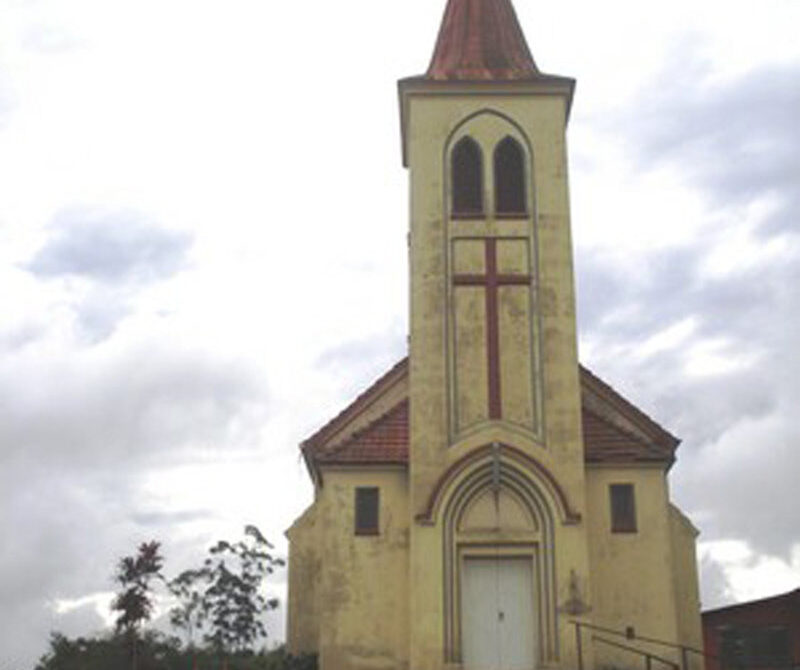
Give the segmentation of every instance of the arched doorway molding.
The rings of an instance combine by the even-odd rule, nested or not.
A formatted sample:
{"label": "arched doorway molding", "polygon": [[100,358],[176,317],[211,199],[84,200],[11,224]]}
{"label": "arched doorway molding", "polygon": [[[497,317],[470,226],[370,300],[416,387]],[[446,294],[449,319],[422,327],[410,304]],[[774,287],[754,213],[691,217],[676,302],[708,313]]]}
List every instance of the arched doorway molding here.
{"label": "arched doorway molding", "polygon": [[534,637],[538,665],[549,665],[557,662],[559,657],[557,626],[555,555],[558,525],[576,523],[581,519],[571,508],[564,492],[549,471],[537,461],[515,447],[493,442],[479,448],[458,461],[445,472],[432,493],[427,511],[417,517],[419,523],[441,527],[442,532],[444,589],[445,662],[462,663],[462,585],[465,562],[483,558],[497,560],[517,560],[529,562],[532,579],[532,592],[519,595],[532,600],[535,614],[534,625],[530,633]]}

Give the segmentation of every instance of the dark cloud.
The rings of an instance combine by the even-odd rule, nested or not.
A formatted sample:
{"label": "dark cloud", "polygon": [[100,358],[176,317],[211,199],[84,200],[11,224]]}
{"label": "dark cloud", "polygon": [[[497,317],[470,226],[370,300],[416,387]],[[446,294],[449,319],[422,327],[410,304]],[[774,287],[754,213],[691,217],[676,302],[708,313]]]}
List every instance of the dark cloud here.
{"label": "dark cloud", "polygon": [[796,122],[800,107],[800,62],[759,67],[738,78],[715,81],[698,63],[693,77],[677,79],[677,72],[668,71],[640,96],[634,113],[616,119],[613,123],[624,124],[630,147],[636,154],[640,167],[650,169],[666,163],[678,166],[688,181],[700,187],[713,206],[726,210],[742,207],[760,198],[775,198],[775,211],[765,222],[762,234],[773,235],[783,232],[797,232],[800,200],[800,125]]}
{"label": "dark cloud", "polygon": [[[686,70],[665,72],[626,113],[594,122],[606,133],[623,133],[640,172],[667,166],[676,168],[707,204],[711,219],[690,246],[655,249],[643,254],[635,268],[588,253],[577,258],[579,313],[583,341],[591,343],[591,360],[583,361],[683,439],[672,487],[680,504],[701,521],[702,539],[742,539],[758,553],[786,558],[800,538],[800,512],[793,499],[800,468],[793,449],[800,441],[800,427],[793,418],[800,399],[800,359],[793,354],[800,329],[800,244],[797,215],[800,200],[800,125],[795,121],[800,104],[800,63],[762,68],[734,79],[712,82],[700,62]],[[722,274],[709,272],[708,261],[724,244],[732,226],[752,207],[770,203],[754,232],[752,255]],[[704,566],[704,592],[716,606],[732,596],[717,568]],[[644,347],[653,337],[678,323],[693,324],[681,340],[649,352]],[[785,253],[766,255],[762,246],[781,235]],[[702,346],[723,369],[703,370]]]}
{"label": "dark cloud", "polygon": [[77,355],[70,359],[47,362],[30,357],[9,362],[0,368],[0,443],[8,445],[6,453],[32,454],[56,467],[121,465],[155,458],[163,461],[194,450],[212,449],[233,439],[250,439],[241,434],[242,426],[255,431],[264,417],[266,399],[263,384],[242,362],[221,360],[202,353],[166,348],[158,344],[129,350],[112,360],[105,360],[105,353]]}
{"label": "dark cloud", "polygon": [[50,237],[27,266],[30,271],[41,277],[56,277],[73,276],[107,284],[144,283],[166,278],[174,274],[184,266],[187,252],[191,244],[191,237],[185,233],[165,230],[140,213],[123,211],[103,212],[81,208],[61,211],[55,216],[50,229]]}

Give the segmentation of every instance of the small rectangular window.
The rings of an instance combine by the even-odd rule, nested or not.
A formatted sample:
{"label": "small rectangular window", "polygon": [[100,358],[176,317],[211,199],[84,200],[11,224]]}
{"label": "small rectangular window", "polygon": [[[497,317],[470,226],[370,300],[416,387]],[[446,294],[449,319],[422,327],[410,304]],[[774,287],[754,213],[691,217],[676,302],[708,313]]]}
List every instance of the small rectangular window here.
{"label": "small rectangular window", "polygon": [[611,484],[610,489],[611,519],[611,531],[615,533],[635,533],[637,530],[634,491],[634,486],[631,484]]}
{"label": "small rectangular window", "polygon": [[355,535],[376,535],[379,531],[379,489],[376,487],[357,487],[355,490]]}

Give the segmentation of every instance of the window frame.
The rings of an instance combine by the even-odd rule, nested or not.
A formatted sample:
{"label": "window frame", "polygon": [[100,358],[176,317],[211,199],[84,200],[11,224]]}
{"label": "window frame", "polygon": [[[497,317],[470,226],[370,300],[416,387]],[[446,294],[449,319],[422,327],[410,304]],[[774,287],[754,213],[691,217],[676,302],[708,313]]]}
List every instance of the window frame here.
{"label": "window frame", "polygon": [[[507,135],[496,144],[492,154],[494,201],[495,218],[502,219],[523,218],[528,216],[527,170],[527,155],[521,143],[511,135]],[[518,209],[505,209],[501,210],[499,204],[500,200],[501,184],[505,181],[500,179],[501,173],[499,158],[501,151],[506,151],[505,147],[512,147],[519,162],[513,171],[514,180],[518,181],[518,190],[516,194],[521,200],[522,207]],[[505,178],[511,174],[512,170],[506,166]]]}
{"label": "window frame", "polygon": [[[450,217],[454,219],[482,219],[486,217],[485,174],[483,150],[479,142],[469,135],[463,135],[454,145],[449,155],[450,191],[449,195]],[[456,157],[458,152],[462,150],[462,147],[474,148],[476,165],[467,166],[477,172],[477,187],[475,191],[477,195],[477,206],[474,210],[469,208],[457,209],[457,189],[461,183],[456,174]]]}
{"label": "window frame", "polygon": [[636,505],[635,487],[633,483],[620,482],[609,484],[610,527],[612,533],[627,534],[634,534],[638,532]]}
{"label": "window frame", "polygon": [[[380,534],[380,491],[379,487],[373,486],[360,486],[355,488],[354,493],[354,534],[357,536],[374,536]],[[364,505],[370,505],[369,509],[365,509]],[[374,516],[374,523],[369,523],[372,519]]]}

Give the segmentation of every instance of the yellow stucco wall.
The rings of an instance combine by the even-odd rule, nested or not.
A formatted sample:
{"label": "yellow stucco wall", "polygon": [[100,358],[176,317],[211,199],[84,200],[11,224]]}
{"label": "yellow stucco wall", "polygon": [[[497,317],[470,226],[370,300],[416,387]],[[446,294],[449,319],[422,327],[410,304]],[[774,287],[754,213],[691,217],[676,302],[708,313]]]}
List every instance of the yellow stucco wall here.
{"label": "yellow stucco wall", "polygon": [[[533,557],[540,608],[547,608],[547,630],[541,629],[541,667],[577,668],[577,646],[571,618],[619,630],[632,625],[639,634],[674,642],[699,640],[694,539],[690,525],[670,507],[664,466],[587,467],[583,459],[565,137],[567,104],[566,85],[525,83],[438,89],[412,83],[403,92],[405,150],[410,168],[410,357],[408,379],[395,379],[377,399],[326,439],[333,444],[372,420],[407,394],[410,400],[410,461],[408,469],[324,467],[313,507],[290,529],[289,646],[292,651],[319,651],[322,670],[377,669],[450,670],[458,669],[458,577],[464,551]],[[469,389],[486,381],[484,342],[454,360],[453,263],[467,272],[481,273],[479,252],[470,251],[469,239],[514,237],[502,252],[508,268],[533,275],[531,308],[517,296],[507,301],[519,323],[530,322],[531,341],[507,324],[500,334],[500,349],[508,354],[501,382],[515,421],[491,420],[473,409]],[[496,139],[508,133],[524,142],[530,165],[528,216],[509,221],[493,218],[490,189],[486,184],[487,217],[480,221],[451,221],[447,209],[448,151],[455,137],[467,131],[484,145],[485,162]],[[479,500],[490,485],[522,501],[517,484],[529,492],[532,523],[524,532],[498,526],[479,535],[459,534],[457,519],[459,499]],[[610,532],[609,484],[629,483],[635,486],[638,533],[618,534]],[[377,537],[354,536],[354,491],[357,486],[381,487],[381,532]],[[584,667],[642,667],[641,657],[611,652],[587,640],[582,650]],[[568,605],[576,599],[592,609],[575,614]],[[477,319],[473,335],[484,329],[478,309],[465,312]],[[462,258],[452,252],[454,239],[466,241]],[[454,410],[472,412],[466,426],[453,416]],[[678,655],[653,646],[652,652],[678,660]],[[454,389],[454,374],[472,382]],[[486,388],[474,389],[483,404]],[[491,484],[486,473],[496,467]]]}
{"label": "yellow stucco wall", "polygon": [[[676,601],[678,637],[680,643],[698,650],[703,650],[703,641],[698,572],[696,553],[696,538],[699,533],[686,516],[675,505],[670,505],[669,509],[672,540],[675,597]],[[688,654],[690,670],[702,670],[704,666],[703,657],[698,654]]]}
{"label": "yellow stucco wall", "polygon": [[[318,651],[322,668],[329,670],[393,670],[407,667],[408,633],[408,522],[407,476],[404,470],[325,468],[324,486],[319,489],[313,506],[314,524],[304,524],[290,530],[291,549],[289,570],[290,598],[306,592],[309,583],[315,583],[314,603],[306,614],[303,604],[290,605],[288,646],[291,652]],[[360,486],[376,486],[380,488],[379,535],[357,536],[354,532],[354,507],[355,489]],[[314,545],[313,558],[304,565],[313,552],[302,551]],[[295,542],[301,546],[300,552],[295,551]]]}
{"label": "yellow stucco wall", "polygon": [[316,522],[317,505],[311,505],[293,524],[286,534],[289,541],[287,610],[287,646],[293,654],[317,653],[319,644],[319,616],[317,599],[320,591],[319,582],[323,570],[322,559],[319,550],[319,534]]}
{"label": "yellow stucco wall", "polygon": [[[533,85],[525,89],[446,92],[405,90],[406,148],[410,170],[411,292],[410,385],[411,431],[410,498],[412,514],[422,511],[443,472],[475,447],[500,440],[529,454],[560,484],[571,506],[580,513],[584,508],[585,485],[581,433],[565,136],[567,99],[565,89],[543,91]],[[512,235],[529,240],[527,245],[518,245],[517,266],[530,268],[534,278],[534,315],[539,359],[536,380],[541,406],[538,424],[526,427],[497,421],[484,421],[463,434],[453,430],[453,389],[448,318],[451,313],[448,253],[454,234],[480,237]],[[450,221],[446,196],[449,146],[465,129],[483,145],[485,166],[490,163],[492,143],[507,133],[520,139],[526,147],[531,207],[528,218],[515,221],[497,220],[492,216],[490,179],[486,180],[487,217],[477,222]],[[446,612],[442,598],[443,566],[432,559],[444,552],[441,518],[433,527],[411,526],[411,662],[418,670],[440,668],[447,653],[445,646]],[[589,580],[585,525],[559,522],[554,526],[555,583],[550,585],[561,601],[568,597],[570,574],[574,571],[587,589]],[[530,373],[521,367],[518,375],[503,378],[504,397],[526,397]],[[574,661],[574,637],[562,617],[559,621],[559,655],[564,664]],[[520,345],[510,334],[501,332],[500,350],[513,353]],[[476,350],[474,367],[481,365],[486,354]],[[530,360],[520,352],[514,355],[518,361]],[[532,248],[532,258],[522,258]]]}
{"label": "yellow stucco wall", "polygon": [[[592,573],[593,623],[620,631],[632,626],[639,635],[676,643],[680,641],[678,618],[686,613],[679,612],[675,597],[674,577],[676,573],[673,542],[673,529],[665,471],[660,467],[615,468],[594,466],[587,471],[587,512],[590,536],[589,541]],[[610,484],[633,484],[634,490],[637,529],[635,533],[611,533],[611,512],[609,488]],[[629,667],[641,666],[641,659],[627,652],[614,650],[602,645],[595,645],[598,663]],[[679,657],[674,651],[636,641],[633,646],[678,661]],[[632,643],[617,639],[626,644]]]}

